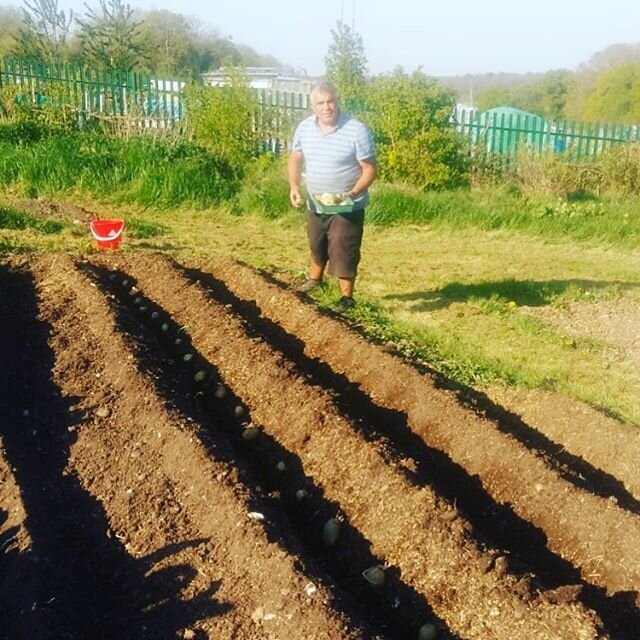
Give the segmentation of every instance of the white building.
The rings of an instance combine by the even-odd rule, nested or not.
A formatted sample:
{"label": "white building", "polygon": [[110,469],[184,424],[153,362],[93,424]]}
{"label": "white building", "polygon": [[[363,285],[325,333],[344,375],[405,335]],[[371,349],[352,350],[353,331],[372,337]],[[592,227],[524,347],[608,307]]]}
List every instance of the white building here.
{"label": "white building", "polygon": [[[312,88],[319,79],[306,76],[295,76],[287,74],[282,70],[275,67],[247,67],[242,71],[247,77],[252,88],[264,90],[294,93],[310,94]],[[202,77],[205,83],[214,86],[224,85],[228,74],[227,70],[223,66],[222,68],[203,74]]]}

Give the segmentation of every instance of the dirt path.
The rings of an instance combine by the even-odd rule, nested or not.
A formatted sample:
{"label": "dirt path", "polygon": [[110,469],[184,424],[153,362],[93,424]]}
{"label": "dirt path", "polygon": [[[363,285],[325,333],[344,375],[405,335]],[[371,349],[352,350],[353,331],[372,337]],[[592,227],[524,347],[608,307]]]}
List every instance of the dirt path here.
{"label": "dirt path", "polygon": [[629,360],[636,368],[640,369],[640,305],[631,299],[613,301],[581,302],[572,302],[559,307],[522,307],[521,310],[534,316],[559,328],[568,335],[579,338],[592,338],[608,344],[611,348],[611,358],[619,359],[624,358]]}
{"label": "dirt path", "polygon": [[632,639],[640,625],[637,594],[640,583],[640,524],[637,485],[618,476],[616,461],[582,459],[569,448],[558,448],[549,435],[468,390],[453,390],[435,376],[418,371],[258,273],[229,261],[182,266],[161,256],[118,256],[76,261],[64,256],[9,262],[0,268],[0,356],[16,366],[0,371],[0,411],[9,418],[0,431],[0,625],[14,638],[418,638],[420,626],[432,624],[438,638],[493,639]]}

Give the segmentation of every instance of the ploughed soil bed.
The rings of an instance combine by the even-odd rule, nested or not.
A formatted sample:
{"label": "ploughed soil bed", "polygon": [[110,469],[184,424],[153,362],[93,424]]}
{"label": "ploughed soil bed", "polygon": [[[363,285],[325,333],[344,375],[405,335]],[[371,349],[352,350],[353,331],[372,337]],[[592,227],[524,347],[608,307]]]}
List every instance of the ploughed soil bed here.
{"label": "ploughed soil bed", "polygon": [[179,263],[161,255],[63,256],[9,258],[0,265],[0,577],[0,636],[4,638],[383,639],[634,639],[640,628],[640,485],[637,468],[637,432],[613,421],[583,447],[578,425],[566,424],[563,433],[536,428],[536,423],[470,389],[458,388],[431,372],[419,370],[384,348],[367,342],[342,318],[325,313],[272,278],[233,262]]}

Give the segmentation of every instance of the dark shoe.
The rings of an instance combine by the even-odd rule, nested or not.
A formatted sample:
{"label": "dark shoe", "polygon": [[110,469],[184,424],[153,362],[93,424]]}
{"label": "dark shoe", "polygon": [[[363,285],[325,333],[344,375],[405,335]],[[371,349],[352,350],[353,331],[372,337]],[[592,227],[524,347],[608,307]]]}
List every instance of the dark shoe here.
{"label": "dark shoe", "polygon": [[312,279],[314,278],[308,278],[304,283],[297,287],[297,291],[301,293],[308,293],[320,286],[322,284],[322,280]]}
{"label": "dark shoe", "polygon": [[355,300],[351,297],[346,296],[342,296],[339,300],[335,306],[336,311],[343,313],[351,309],[356,305]]}

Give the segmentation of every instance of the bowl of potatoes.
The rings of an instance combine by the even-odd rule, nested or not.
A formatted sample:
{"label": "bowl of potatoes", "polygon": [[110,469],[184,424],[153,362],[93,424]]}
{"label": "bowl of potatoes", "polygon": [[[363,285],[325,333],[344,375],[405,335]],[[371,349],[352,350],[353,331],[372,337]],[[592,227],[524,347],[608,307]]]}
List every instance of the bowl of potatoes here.
{"label": "bowl of potatoes", "polygon": [[317,213],[337,213],[354,211],[354,202],[347,194],[343,193],[328,193],[310,194]]}

